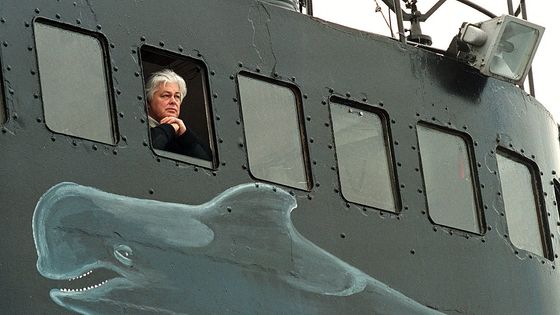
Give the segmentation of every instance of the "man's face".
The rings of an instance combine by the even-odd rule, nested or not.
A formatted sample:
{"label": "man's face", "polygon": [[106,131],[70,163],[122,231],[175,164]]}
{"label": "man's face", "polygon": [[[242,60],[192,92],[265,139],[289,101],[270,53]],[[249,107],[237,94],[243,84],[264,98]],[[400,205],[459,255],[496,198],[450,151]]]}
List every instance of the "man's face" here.
{"label": "man's face", "polygon": [[174,83],[166,83],[168,84],[161,83],[156,90],[149,104],[149,115],[153,118],[159,122],[165,117],[171,116],[174,117],[178,117],[180,113],[181,99],[181,95],[180,90],[178,84]]}

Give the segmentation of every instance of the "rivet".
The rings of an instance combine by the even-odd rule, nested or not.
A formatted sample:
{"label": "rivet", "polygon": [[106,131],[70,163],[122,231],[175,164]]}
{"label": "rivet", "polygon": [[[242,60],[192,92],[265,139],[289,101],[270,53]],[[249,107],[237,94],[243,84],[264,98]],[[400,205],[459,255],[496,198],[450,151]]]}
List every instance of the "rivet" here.
{"label": "rivet", "polygon": [[295,82],[296,81],[296,77],[291,77],[291,81]]}
{"label": "rivet", "polygon": [[326,105],[327,103],[327,102],[323,100],[321,103],[322,105]]}
{"label": "rivet", "polygon": [[80,19],[76,19],[76,22],[79,26],[81,24],[81,20]]}
{"label": "rivet", "polygon": [[346,236],[343,232],[342,234],[341,232],[340,237],[344,239],[345,237],[346,239]]}
{"label": "rivet", "polygon": [[58,20],[59,19],[61,18],[61,15],[57,13],[55,16]]}
{"label": "rivet", "polygon": [[239,62],[238,65],[239,67],[243,67],[243,63],[241,62]]}
{"label": "rivet", "polygon": [[365,98],[362,98],[362,100],[363,102],[367,102],[367,98],[363,97]]}
{"label": "rivet", "polygon": [[118,71],[118,67],[116,66],[114,66],[113,69],[116,73]]}
{"label": "rivet", "polygon": [[178,47],[178,51],[181,52],[183,52],[184,48],[180,45]]}
{"label": "rivet", "polygon": [[141,95],[137,95],[137,99],[139,100],[142,100],[143,98],[143,96]]}
{"label": "rivet", "polygon": [[213,70],[211,70],[210,73],[210,75],[214,76],[215,75],[215,71]]}
{"label": "rivet", "polygon": [[120,118],[124,118],[124,113],[123,112],[119,112],[119,116]]}
{"label": "rivet", "polygon": [[219,138],[218,141],[219,143],[223,143],[225,141],[221,138]]}
{"label": "rivet", "polygon": [[139,72],[135,72],[134,74],[137,78],[138,76],[139,78],[140,74]]}
{"label": "rivet", "polygon": [[146,37],[145,36],[141,36],[140,39],[140,40],[144,42],[145,40],[146,42]]}
{"label": "rivet", "polygon": [[148,142],[144,140],[142,144],[143,144],[143,146],[147,147],[148,146]]}
{"label": "rivet", "polygon": [[35,75],[36,74],[35,70],[30,70],[31,75]]}
{"label": "rivet", "polygon": [[154,189],[149,189],[149,194],[153,195],[155,193]]}
{"label": "rivet", "polygon": [[[0,18],[0,23],[4,23],[7,21],[3,18]],[[28,22],[25,23],[30,24]]]}
{"label": "rivet", "polygon": [[307,121],[311,121],[311,117],[309,116],[307,116],[306,119]]}
{"label": "rivet", "polygon": [[100,24],[98,24],[97,26],[96,24],[96,28],[99,30],[103,29],[102,28]]}
{"label": "rivet", "polygon": [[351,96],[351,95],[348,91],[346,94],[347,99],[348,98],[352,97]]}
{"label": "rivet", "polygon": [[330,94],[334,93],[334,90],[332,88],[329,88],[329,93],[332,93]]}
{"label": "rivet", "polygon": [[232,101],[236,103],[238,100],[235,96],[233,99],[232,97]]}
{"label": "rivet", "polygon": [[96,144],[93,144],[92,147],[93,150],[96,151],[98,150],[98,148]]}
{"label": "rivet", "polygon": [[230,80],[234,80],[235,79],[234,75],[231,75],[229,76]]}
{"label": "rivet", "polygon": [[261,69],[260,68],[256,68],[256,72],[259,73],[261,72]]}
{"label": "rivet", "polygon": [[36,8],[35,11],[35,13],[38,13],[36,14],[40,13],[40,9],[38,8]]}
{"label": "rivet", "polygon": [[126,142],[127,141],[127,137],[123,135],[121,138],[122,138],[122,140]]}
{"label": "rivet", "polygon": [[34,93],[33,96],[36,100],[37,99],[39,98],[39,95],[36,93]]}
{"label": "rivet", "polygon": [[314,139],[312,138],[310,138],[309,141],[310,143],[314,143]]}
{"label": "rivet", "polygon": [[42,121],[42,118],[38,118],[35,120],[39,123],[43,122]]}
{"label": "rivet", "polygon": [[4,42],[2,43],[4,47],[8,47],[8,43],[6,41],[2,41]]}
{"label": "rivet", "polygon": [[378,104],[379,106],[383,107],[384,105],[385,104],[381,101],[379,101]]}
{"label": "rivet", "polygon": [[216,114],[216,119],[217,121],[221,120],[221,117],[217,115]]}
{"label": "rivet", "polygon": [[9,65],[7,65],[6,68],[7,71],[11,71],[11,66]]}
{"label": "rivet", "polygon": [[275,76],[273,77],[277,77],[280,75],[276,72],[275,71],[273,75]]}

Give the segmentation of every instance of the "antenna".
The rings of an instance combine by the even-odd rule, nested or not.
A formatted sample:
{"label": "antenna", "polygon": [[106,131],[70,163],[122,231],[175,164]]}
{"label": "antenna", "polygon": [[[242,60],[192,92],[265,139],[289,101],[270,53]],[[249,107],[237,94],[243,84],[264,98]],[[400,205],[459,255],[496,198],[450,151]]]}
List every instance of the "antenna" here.
{"label": "antenna", "polygon": [[[427,13],[423,14],[419,11],[416,5],[417,0],[402,0],[405,4],[406,8],[411,10],[410,14],[401,9],[400,4],[401,0],[382,0],[397,16],[397,22],[399,25],[399,34],[401,34],[401,41],[408,41],[430,46],[432,43],[431,37],[422,33],[420,23],[425,21],[444,4],[448,0],[439,0],[429,9]],[[496,15],[482,7],[468,0],[455,0],[470,7],[492,18],[496,17]],[[404,29],[401,29],[403,21],[411,22],[410,35],[403,40],[404,34]]]}

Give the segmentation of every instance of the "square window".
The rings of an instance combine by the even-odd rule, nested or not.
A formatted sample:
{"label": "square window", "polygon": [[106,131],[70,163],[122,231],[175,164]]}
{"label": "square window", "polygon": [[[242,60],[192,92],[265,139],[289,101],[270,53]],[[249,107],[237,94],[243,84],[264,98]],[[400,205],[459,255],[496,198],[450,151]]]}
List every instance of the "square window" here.
{"label": "square window", "polygon": [[[217,157],[214,138],[208,79],[208,72],[205,63],[200,60],[183,56],[157,48],[145,45],[141,48],[140,53],[146,91],[146,109],[150,124],[150,140],[152,148],[157,155],[186,162],[208,168],[215,168],[217,164]],[[159,93],[173,86],[179,88],[177,84],[181,80],[185,81],[186,88],[186,95],[182,95],[176,114],[173,110],[164,109],[160,112],[158,107],[175,106],[170,103],[158,103]],[[179,129],[175,130],[178,124],[168,123],[161,123],[161,119],[170,116],[175,116],[182,121],[187,130],[183,134]],[[150,87],[150,79],[157,73],[156,83]],[[171,82],[171,86],[164,82]],[[173,72],[165,72],[169,70]]]}

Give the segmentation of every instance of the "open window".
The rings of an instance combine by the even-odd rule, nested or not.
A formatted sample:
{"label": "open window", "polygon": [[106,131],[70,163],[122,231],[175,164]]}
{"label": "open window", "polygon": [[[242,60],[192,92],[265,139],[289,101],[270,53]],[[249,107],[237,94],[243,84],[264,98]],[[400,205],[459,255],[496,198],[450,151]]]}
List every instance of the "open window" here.
{"label": "open window", "polygon": [[336,98],[331,100],[330,107],[335,146],[342,194],[346,200],[356,203],[392,212],[398,212],[393,165],[390,153],[388,128],[386,120],[384,115],[372,111],[358,104],[349,104],[344,100]]}
{"label": "open window", "polygon": [[[152,148],[157,155],[209,168],[215,168],[217,164],[217,157],[214,138],[208,80],[208,69],[203,61],[177,54],[147,45],[141,47],[140,53],[142,64],[144,83],[147,83],[152,74],[165,69],[171,70],[183,78],[187,87],[187,93],[181,102],[179,117],[185,124],[189,137],[193,136],[193,142],[196,148],[183,151],[177,150],[170,146],[164,147],[154,139],[153,129],[159,122],[151,119],[150,136]],[[149,116],[149,104],[145,104]]]}
{"label": "open window", "polygon": [[100,35],[82,30],[71,29],[65,26],[44,20],[35,20],[34,25],[35,39],[42,98],[46,125],[51,131],[109,144],[116,144],[111,90],[107,68],[107,48],[106,41]]}
{"label": "open window", "polygon": [[548,235],[548,225],[545,220],[546,216],[544,213],[542,197],[540,195],[540,185],[537,174],[536,167],[532,162],[512,152],[501,149],[496,154],[504,204],[505,215],[509,233],[509,237],[514,246],[528,251],[543,257],[550,258],[550,250],[549,243],[546,236]]}
{"label": "open window", "polygon": [[453,228],[478,234],[482,234],[483,228],[483,218],[480,212],[477,190],[476,178],[472,165],[472,146],[466,135],[462,135],[454,131],[420,123],[417,127],[417,132],[420,151],[422,170],[428,204],[428,211],[430,218],[434,223]]}
{"label": "open window", "polygon": [[238,81],[249,168],[252,175],[257,178],[304,190],[309,190],[311,185],[308,154],[305,144],[305,131],[302,118],[301,100],[299,90],[294,86],[246,74],[239,74]]}

